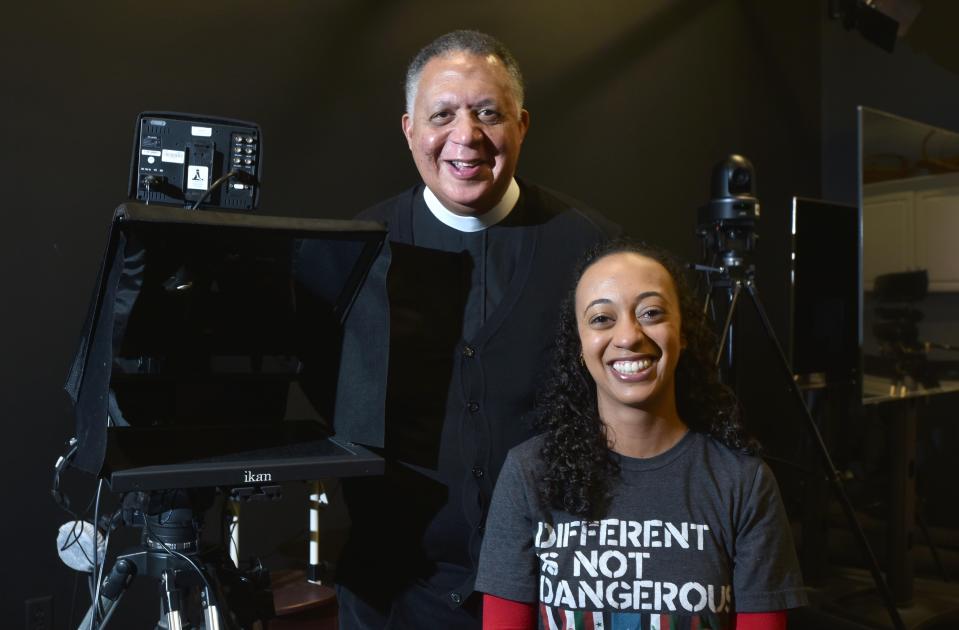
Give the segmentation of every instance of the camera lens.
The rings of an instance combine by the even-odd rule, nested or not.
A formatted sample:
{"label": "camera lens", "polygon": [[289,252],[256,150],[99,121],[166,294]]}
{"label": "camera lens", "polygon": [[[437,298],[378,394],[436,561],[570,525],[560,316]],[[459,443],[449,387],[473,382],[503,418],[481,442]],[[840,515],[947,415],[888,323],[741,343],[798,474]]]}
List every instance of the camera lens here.
{"label": "camera lens", "polygon": [[729,177],[729,189],[731,194],[739,194],[749,192],[751,183],[750,173],[747,169],[740,167],[736,167],[731,173]]}

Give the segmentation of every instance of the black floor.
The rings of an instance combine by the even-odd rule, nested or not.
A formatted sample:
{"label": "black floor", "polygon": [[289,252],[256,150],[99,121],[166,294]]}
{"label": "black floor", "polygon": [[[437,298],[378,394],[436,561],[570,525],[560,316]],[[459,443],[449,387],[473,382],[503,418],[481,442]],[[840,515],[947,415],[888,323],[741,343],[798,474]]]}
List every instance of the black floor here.
{"label": "black floor", "polygon": [[[890,615],[879,597],[868,572],[860,569],[833,569],[821,583],[810,588],[811,607],[791,612],[789,619],[789,630],[867,630],[894,628]],[[959,630],[959,583],[917,577],[914,583],[914,599],[910,605],[897,608],[905,627],[910,630]]]}

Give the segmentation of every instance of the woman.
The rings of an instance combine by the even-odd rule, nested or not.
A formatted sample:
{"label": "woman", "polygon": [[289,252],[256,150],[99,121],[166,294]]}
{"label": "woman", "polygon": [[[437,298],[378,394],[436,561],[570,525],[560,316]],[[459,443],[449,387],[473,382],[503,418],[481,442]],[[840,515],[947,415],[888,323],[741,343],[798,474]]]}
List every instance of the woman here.
{"label": "woman", "polygon": [[620,240],[590,253],[564,306],[554,366],[537,412],[544,433],[511,450],[499,477],[486,527],[476,589],[484,593],[484,628],[535,628],[538,615],[544,628],[734,628],[741,630],[785,628],[786,609],[806,604],[787,521],[774,478],[739,424],[736,401],[717,379],[712,363],[714,337],[677,264],[658,250]]}

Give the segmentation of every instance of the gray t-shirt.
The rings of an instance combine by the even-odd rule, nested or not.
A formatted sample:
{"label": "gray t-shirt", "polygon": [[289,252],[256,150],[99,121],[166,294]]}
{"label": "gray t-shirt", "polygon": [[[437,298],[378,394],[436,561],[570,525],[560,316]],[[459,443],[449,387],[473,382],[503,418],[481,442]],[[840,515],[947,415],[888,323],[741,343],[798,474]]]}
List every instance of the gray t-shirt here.
{"label": "gray t-shirt", "polygon": [[638,459],[615,455],[623,471],[606,517],[593,522],[541,505],[538,490],[543,436],[535,437],[510,451],[496,486],[481,553],[476,589],[499,597],[524,602],[538,602],[542,628],[698,627],[727,628],[734,612],[778,611],[807,604],[787,519],[773,475],[762,459],[737,453],[705,434],[690,432],[670,450],[653,458]]}

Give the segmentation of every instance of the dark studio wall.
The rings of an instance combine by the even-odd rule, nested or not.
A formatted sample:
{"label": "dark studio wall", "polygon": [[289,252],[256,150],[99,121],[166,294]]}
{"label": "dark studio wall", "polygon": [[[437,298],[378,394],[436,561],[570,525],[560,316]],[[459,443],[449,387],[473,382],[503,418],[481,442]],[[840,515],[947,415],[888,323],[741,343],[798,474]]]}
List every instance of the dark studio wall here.
{"label": "dark studio wall", "polygon": [[[822,185],[824,198],[856,204],[858,195],[856,107],[860,105],[959,133],[959,47],[955,42],[954,25],[959,23],[959,5],[948,0],[923,0],[920,13],[903,38],[898,41],[893,55],[865,42],[858,34],[845,32],[838,22],[826,22],[822,37],[823,56]],[[918,430],[917,483],[923,517],[930,526],[955,527],[959,519],[952,476],[955,449],[959,439],[956,423],[956,396],[931,397],[920,409]],[[845,426],[846,455],[854,467],[866,470],[862,475],[881,474],[889,467],[883,448],[862,447],[883,440],[881,424],[876,422],[877,410],[866,416],[863,425]],[[918,304],[924,315],[920,328],[921,338],[948,344],[959,337],[959,295],[955,291],[932,294]],[[873,316],[868,310],[864,314],[864,348],[876,347],[868,321]],[[930,358],[952,361],[954,353],[932,354]],[[866,308],[872,303],[867,295]]]}
{"label": "dark studio wall", "polygon": [[959,129],[959,48],[955,44],[952,28],[959,19],[959,6],[948,0],[924,0],[921,11],[904,37],[897,42],[895,52],[890,54],[870,44],[853,32],[846,32],[838,21],[827,21],[822,34],[823,63],[822,68],[823,99],[822,134],[822,194],[830,200],[857,203],[857,162],[856,107],[864,106],[954,131]]}
{"label": "dark studio wall", "polygon": [[[763,209],[758,279],[775,325],[782,332],[786,318],[786,229],[791,195],[819,196],[821,108],[820,32],[825,3],[771,3],[758,0],[633,0],[457,3],[355,0],[269,3],[247,1],[226,3],[39,3],[8,9],[2,28],[5,151],[0,154],[5,175],[2,230],[3,343],[0,391],[6,498],[0,534],[8,543],[0,618],[22,620],[24,598],[55,594],[57,627],[66,627],[74,578],[55,556],[55,529],[67,518],[48,497],[52,466],[72,430],[71,410],[61,388],[88,302],[112,210],[125,198],[134,116],[144,110],[186,111],[254,120],[263,127],[265,159],[261,210],[266,214],[343,218],[410,185],[417,178],[399,127],[405,65],[419,47],[442,32],[467,26],[491,32],[512,48],[526,74],[532,123],[519,168],[520,175],[580,198],[622,224],[631,234],[665,246],[688,259],[697,259],[696,208],[708,199],[711,166],[731,151],[753,160]],[[259,534],[272,545],[301,530],[299,507],[283,510]],[[81,475],[69,479],[78,504],[88,499],[93,481]]]}

